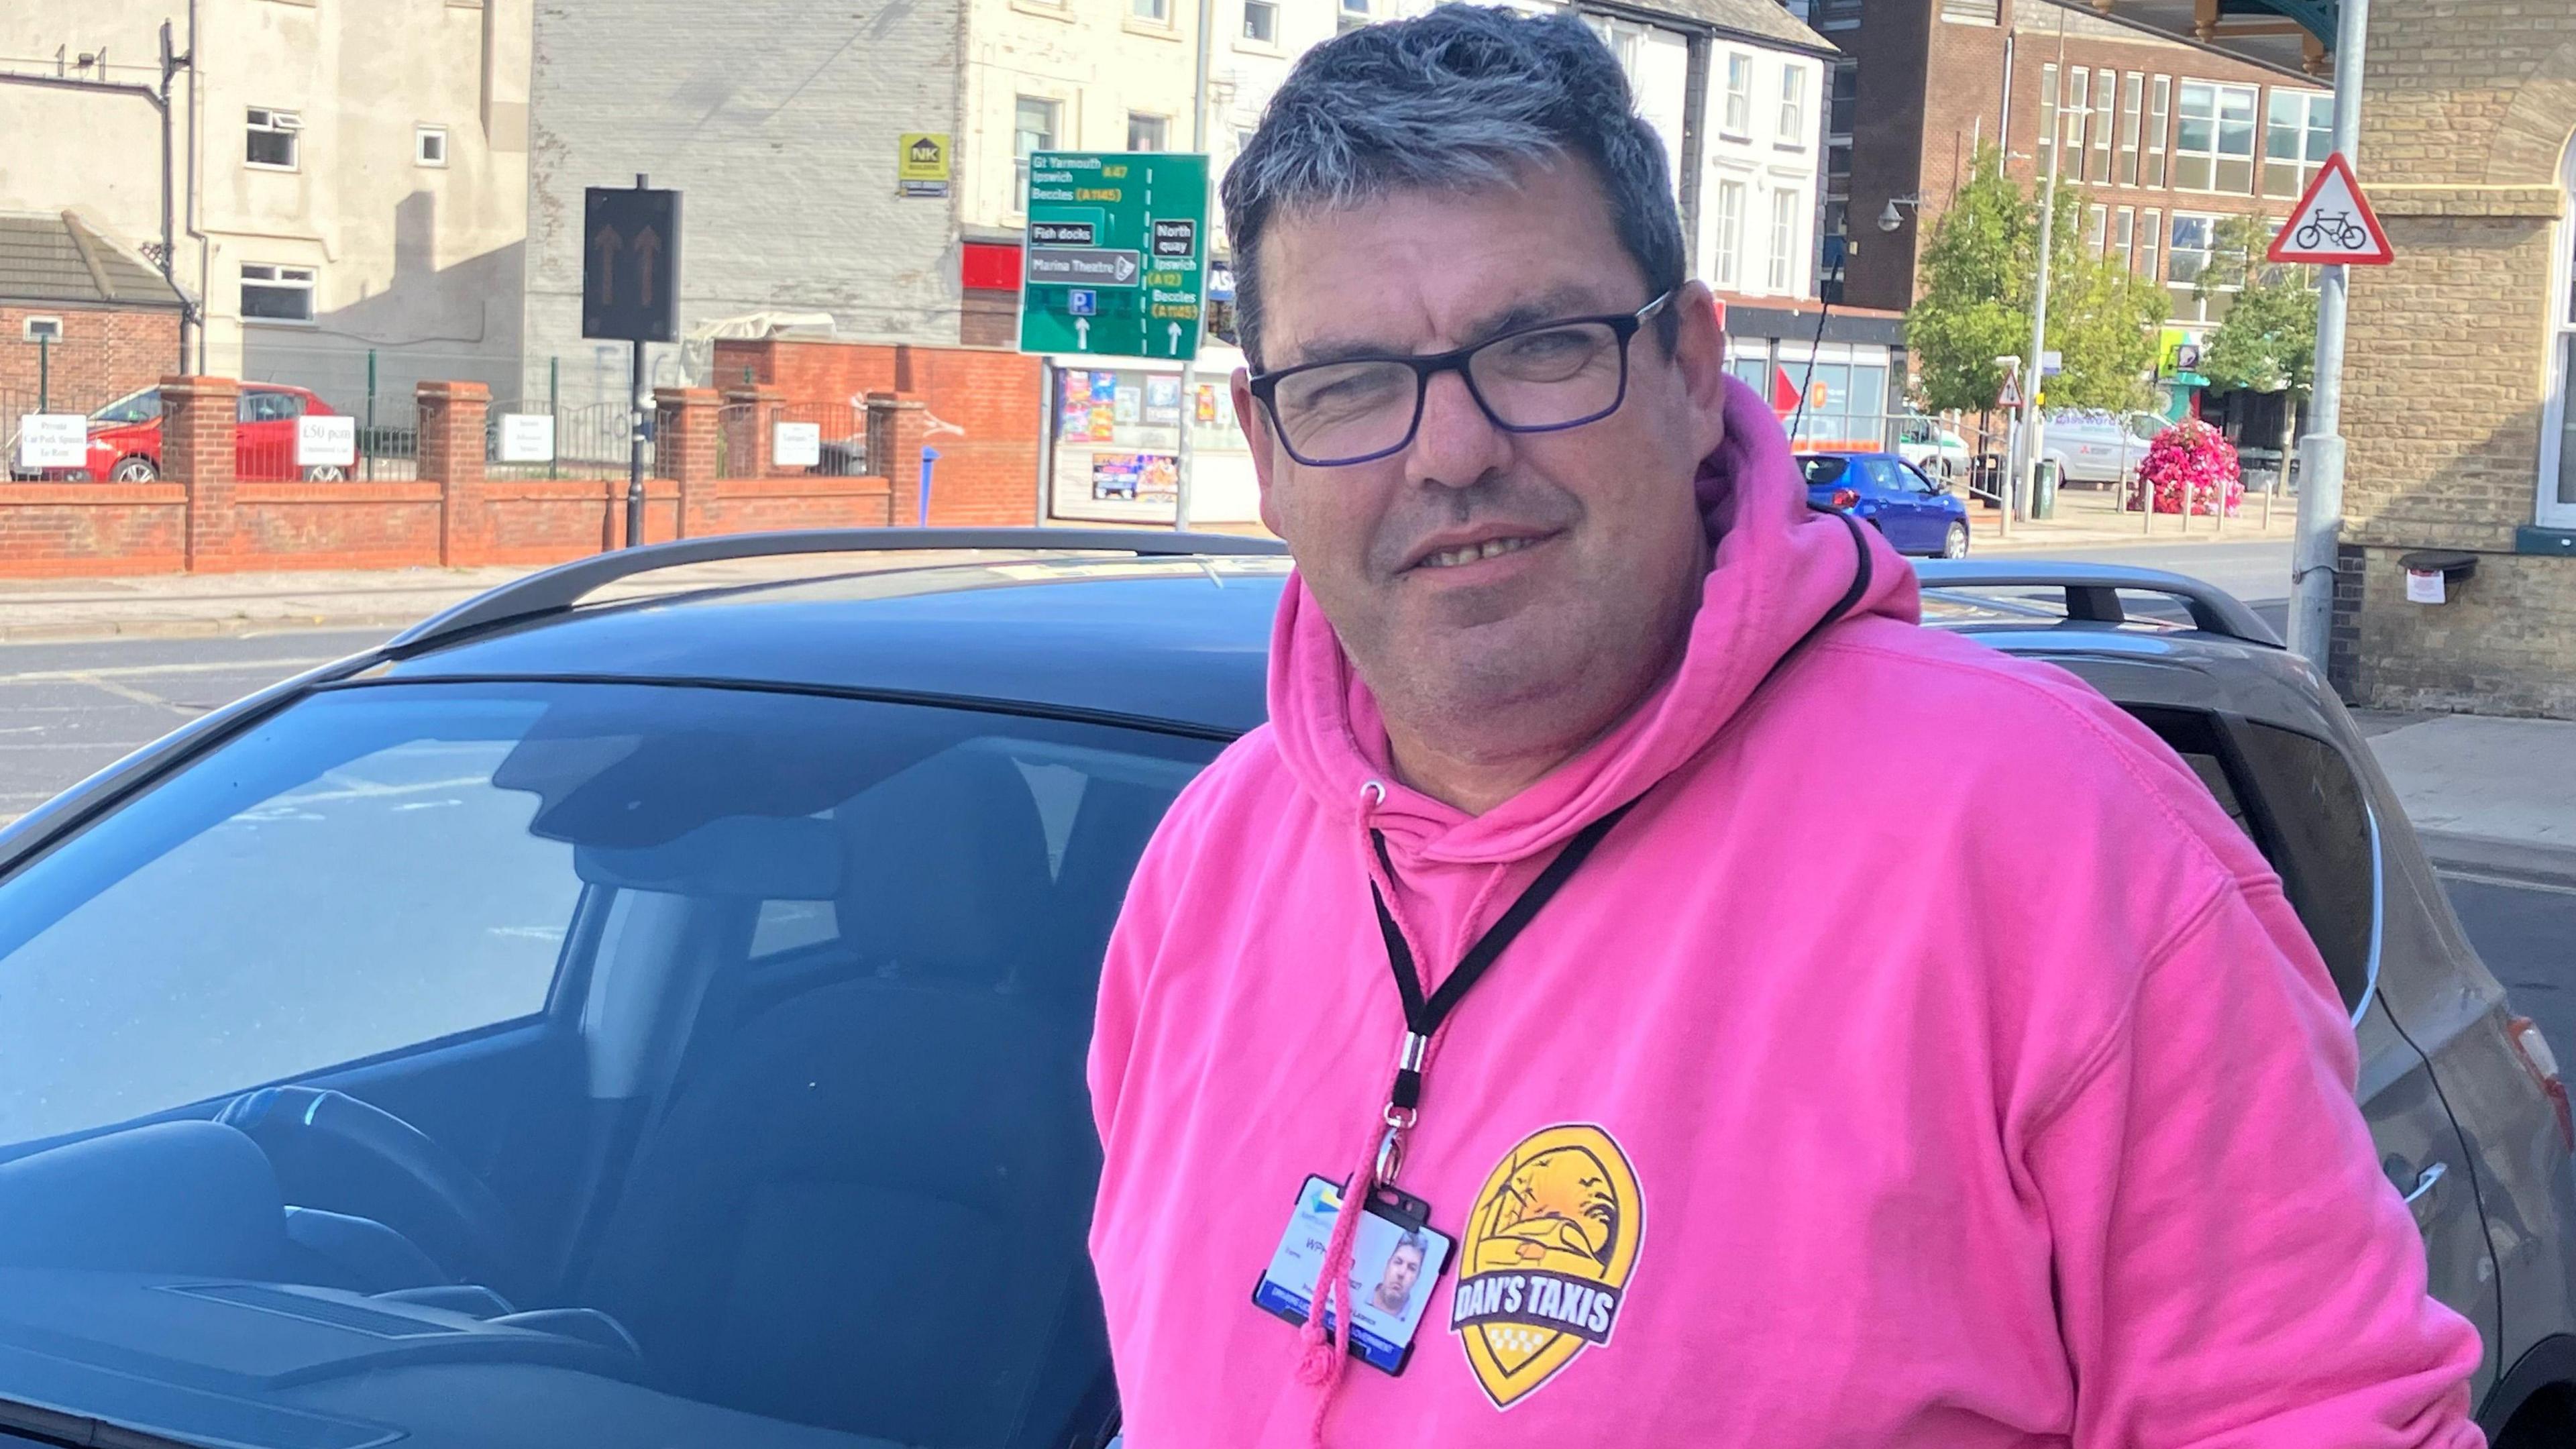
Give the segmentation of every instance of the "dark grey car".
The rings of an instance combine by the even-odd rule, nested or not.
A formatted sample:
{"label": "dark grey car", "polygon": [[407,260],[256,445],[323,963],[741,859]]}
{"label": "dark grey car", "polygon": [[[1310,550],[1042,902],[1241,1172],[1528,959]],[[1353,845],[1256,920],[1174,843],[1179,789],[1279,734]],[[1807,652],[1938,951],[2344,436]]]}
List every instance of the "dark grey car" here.
{"label": "dark grey car", "polygon": [[[1268,626],[1287,567],[1274,544],[1127,533],[894,530],[700,539],[583,561],[495,592],[390,642],[203,718],[0,831],[0,1440],[322,1449],[604,1446],[1098,1448],[1117,1432],[1117,1404],[1083,1243],[1097,1165],[1081,1071],[1101,951],[1134,860],[1173,796],[1232,738],[1262,721]],[[2171,742],[2276,865],[2353,1011],[2371,1130],[2425,1232],[2435,1291],[2480,1328],[2482,1420],[2513,1449],[2565,1441],[2576,1368],[2568,1125],[2555,1067],[2463,940],[2406,822],[2339,705],[2236,601],[2171,576],[2047,564],[1925,563],[1930,622],[2076,671]],[[711,588],[643,576],[693,561],[861,552],[792,580]],[[2045,883],[2049,842],[2030,842],[2031,880]],[[640,595],[583,605],[611,583]]]}

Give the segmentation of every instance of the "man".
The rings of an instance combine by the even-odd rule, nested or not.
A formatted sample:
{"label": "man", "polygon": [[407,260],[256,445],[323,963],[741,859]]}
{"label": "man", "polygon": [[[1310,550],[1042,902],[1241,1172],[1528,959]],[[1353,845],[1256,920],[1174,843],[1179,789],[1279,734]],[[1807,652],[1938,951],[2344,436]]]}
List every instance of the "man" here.
{"label": "man", "polygon": [[[1810,511],[1775,418],[1725,371],[1715,307],[1685,265],[1660,143],[1635,116],[1615,60],[1578,20],[1457,7],[1335,38],[1302,59],[1224,182],[1249,374],[1234,379],[1270,523],[1296,556],[1274,635],[1268,725],[1234,745],[1175,805],[1140,867],[1106,965],[1090,1077],[1106,1157],[1092,1240],[1132,1447],[1414,1445],[2466,1448],[2474,1331],[2427,1296],[2422,1247],[2354,1106],[2355,1046],[2324,967],[2261,857],[2169,750],[2078,680],[1918,626],[1912,573],[1864,528]],[[1298,1329],[1245,1301],[1311,1175],[1456,1241],[1399,1373],[1349,1364],[1318,1321]],[[1947,768],[1876,775],[1831,760],[1830,742],[1867,736],[1921,741]],[[1345,1282],[1355,1210],[1345,1210],[1297,1295]]]}
{"label": "man", "polygon": [[1378,1285],[1370,1293],[1370,1301],[1378,1311],[1392,1318],[1402,1319],[1411,1303],[1413,1291],[1426,1257],[1427,1242],[1418,1234],[1408,1233],[1399,1239],[1387,1256]]}

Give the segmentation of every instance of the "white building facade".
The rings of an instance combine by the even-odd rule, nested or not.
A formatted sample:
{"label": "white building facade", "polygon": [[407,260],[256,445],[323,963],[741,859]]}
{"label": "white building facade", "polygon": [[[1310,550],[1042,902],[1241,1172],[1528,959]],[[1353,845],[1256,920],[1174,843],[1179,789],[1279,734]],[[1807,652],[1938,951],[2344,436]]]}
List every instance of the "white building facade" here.
{"label": "white building facade", "polygon": [[157,245],[162,232],[160,119],[148,103],[130,96],[17,83],[10,76],[47,76],[159,87],[158,29],[172,19],[174,49],[192,59],[173,82],[173,274],[203,311],[202,365],[207,371],[307,385],[347,412],[363,408],[372,354],[379,390],[406,409],[412,376],[479,377],[515,384],[521,347],[519,295],[526,227],[530,0],[199,0],[194,7],[157,0],[15,0],[0,14],[0,209],[50,211],[79,207],[132,243]]}

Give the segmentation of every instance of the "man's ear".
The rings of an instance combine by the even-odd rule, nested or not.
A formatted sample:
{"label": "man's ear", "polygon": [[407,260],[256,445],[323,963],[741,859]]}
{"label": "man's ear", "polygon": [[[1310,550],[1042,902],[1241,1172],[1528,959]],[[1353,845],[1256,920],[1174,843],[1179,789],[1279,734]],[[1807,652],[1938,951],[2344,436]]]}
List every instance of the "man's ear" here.
{"label": "man's ear", "polygon": [[1232,373],[1230,385],[1238,425],[1246,437],[1257,480],[1260,518],[1271,533],[1283,536],[1274,490],[1277,466],[1276,439],[1267,414],[1250,392],[1248,368],[1238,366]]}
{"label": "man's ear", "polygon": [[1706,284],[1695,280],[1678,289],[1670,306],[1679,321],[1672,356],[1692,407],[1695,432],[1691,441],[1700,457],[1713,453],[1724,439],[1723,413],[1725,397],[1725,337],[1716,300]]}

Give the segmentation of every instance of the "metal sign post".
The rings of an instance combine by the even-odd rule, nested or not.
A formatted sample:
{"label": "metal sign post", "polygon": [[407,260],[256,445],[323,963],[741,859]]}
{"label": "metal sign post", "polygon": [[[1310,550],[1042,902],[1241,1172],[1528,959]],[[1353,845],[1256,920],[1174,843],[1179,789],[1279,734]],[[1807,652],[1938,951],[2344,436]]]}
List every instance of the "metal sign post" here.
{"label": "metal sign post", "polygon": [[625,545],[631,547],[643,541],[645,512],[644,453],[646,442],[645,343],[675,341],[680,252],[680,192],[650,189],[645,173],[637,173],[633,189],[585,188],[582,336],[587,337],[631,342],[630,415],[630,475],[626,503]]}
{"label": "metal sign post", "polygon": [[[2346,333],[2348,267],[2337,264],[2321,268],[2316,345],[2309,410],[2310,431],[2300,445],[2304,465],[2298,500],[2292,562],[2293,603],[2288,620],[2290,646],[2324,674],[2328,668],[2345,474],[2345,441],[2340,434],[2341,385]],[[2342,0],[2336,41],[2333,152],[2348,164],[2356,154],[2365,75],[2369,0]]]}

